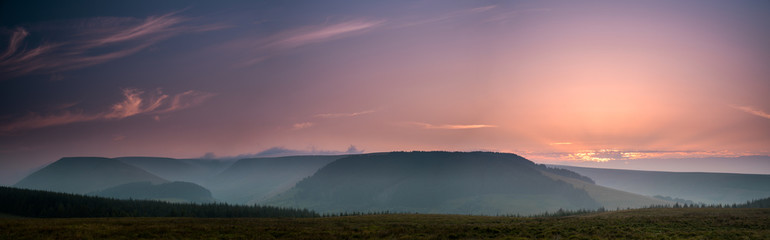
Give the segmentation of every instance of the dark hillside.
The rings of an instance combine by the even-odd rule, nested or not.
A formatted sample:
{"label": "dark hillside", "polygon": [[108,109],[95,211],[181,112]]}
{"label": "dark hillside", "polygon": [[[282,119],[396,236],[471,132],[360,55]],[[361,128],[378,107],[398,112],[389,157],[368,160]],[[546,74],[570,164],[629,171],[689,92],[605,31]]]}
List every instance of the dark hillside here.
{"label": "dark hillside", "polygon": [[391,152],[349,156],[333,162],[324,167],[311,177],[298,183],[295,188],[267,202],[284,206],[308,208],[323,212],[370,211],[473,214],[485,214],[489,215],[518,213],[523,214],[530,214],[561,209],[594,209],[600,206],[586,192],[567,183],[544,176],[540,171],[543,167],[514,154],[481,152]]}
{"label": "dark hillside", "polygon": [[89,195],[120,199],[156,200],[171,202],[211,203],[215,201],[210,191],[199,185],[187,182],[173,182],[157,184],[153,184],[149,182],[138,182],[134,183],[130,183],[117,186],[100,191],[90,193]]}
{"label": "dark hillside", "polygon": [[14,186],[21,188],[34,189],[83,194],[108,188],[123,184],[134,182],[142,182],[163,183],[168,181],[134,166],[129,165],[115,159],[95,157],[68,157],[59,160],[31,174],[20,181]]}

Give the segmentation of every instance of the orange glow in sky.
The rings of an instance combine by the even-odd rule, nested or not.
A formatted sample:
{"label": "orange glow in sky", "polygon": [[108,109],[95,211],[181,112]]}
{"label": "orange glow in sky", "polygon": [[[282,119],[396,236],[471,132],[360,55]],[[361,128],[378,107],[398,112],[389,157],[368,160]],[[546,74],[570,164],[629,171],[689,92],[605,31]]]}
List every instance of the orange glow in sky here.
{"label": "orange glow in sky", "polygon": [[604,162],[659,158],[770,156],[770,38],[770,4],[763,1],[596,1],[538,1],[492,2],[463,1],[300,4],[294,3],[202,3],[191,6],[147,6],[140,8],[91,9],[85,6],[74,12],[40,9],[19,3],[3,9],[0,48],[0,169],[10,176],[66,156],[160,156],[181,158],[251,154],[278,147],[308,153],[344,152],[350,145],[365,152],[427,150],[515,152],[538,162]]}

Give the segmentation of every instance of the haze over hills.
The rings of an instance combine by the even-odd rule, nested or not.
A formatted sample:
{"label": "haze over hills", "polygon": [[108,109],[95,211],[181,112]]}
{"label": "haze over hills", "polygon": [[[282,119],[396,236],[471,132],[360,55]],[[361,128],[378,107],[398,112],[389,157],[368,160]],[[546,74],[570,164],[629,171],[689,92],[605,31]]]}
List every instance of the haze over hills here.
{"label": "haze over hills", "polygon": [[211,178],[224,170],[234,162],[230,161],[207,160],[201,159],[180,159],[152,157],[120,157],[115,159],[127,164],[143,169],[162,178],[172,181],[180,181],[193,182],[204,186]]}
{"label": "haze over hills", "polygon": [[340,158],[344,157],[344,155],[330,156],[296,156],[240,159],[204,185],[208,187],[213,191],[215,197],[224,201],[233,203],[248,204],[260,203],[266,199],[287,190],[292,187],[301,180],[312,175],[319,169],[329,163]]}
{"label": "haze over hills", "polygon": [[88,195],[119,199],[162,200],[160,201],[190,203],[211,203],[215,201],[210,191],[201,186],[194,183],[184,182],[172,182],[156,184],[149,182],[134,182],[116,186],[103,190],[90,193]]}
{"label": "haze over hills", "polygon": [[116,159],[96,157],[67,157],[59,160],[29,175],[14,185],[15,187],[42,190],[71,193],[84,194],[105,189],[126,183],[139,182],[164,183],[168,181],[137,167],[126,164]]}
{"label": "haze over hills", "polygon": [[363,211],[379,211],[468,214],[528,214],[563,209],[594,209],[601,206],[587,193],[567,183],[547,177],[540,172],[544,167],[513,154],[481,152],[393,152],[347,156],[333,162],[322,168],[311,177],[301,181],[292,189],[266,202],[280,206],[307,208],[322,212]]}
{"label": "haze over hills", "polygon": [[648,206],[673,205],[675,202],[623,191],[594,184],[593,181],[589,182],[586,181],[583,178],[576,178],[567,176],[559,175],[544,171],[543,174],[556,180],[560,180],[573,185],[574,187],[585,191],[596,201],[602,206],[608,209],[639,208]]}
{"label": "haze over hills", "polygon": [[289,207],[306,208],[322,212],[357,211],[378,211],[477,214],[532,214],[561,209],[633,208],[674,203],[667,200],[651,197],[657,195],[706,203],[733,204],[770,196],[770,175],[707,173],[672,173],[581,168],[564,166],[557,168],[540,165],[514,154],[485,152],[389,152],[366,154],[248,158],[232,162],[212,160],[139,157],[105,158],[86,157],[64,158],[31,174],[18,183],[17,187],[70,193],[87,194],[124,199],[150,199],[177,202],[223,202],[235,204],[265,204]]}
{"label": "haze over hills", "polygon": [[570,170],[591,178],[599,185],[621,190],[650,196],[659,195],[683,199],[710,204],[723,204],[740,203],[751,200],[770,197],[770,175],[748,174],[718,173],[676,172],[642,171],[564,166],[557,167]]}
{"label": "haze over hills", "polygon": [[552,162],[552,165],[559,165],[590,168],[621,169],[630,170],[652,171],[673,172],[701,172],[724,173],[755,174],[767,175],[770,171],[770,156],[756,155],[751,156],[723,157],[674,158],[658,158],[644,159],[622,160],[612,160],[604,162],[586,161]]}

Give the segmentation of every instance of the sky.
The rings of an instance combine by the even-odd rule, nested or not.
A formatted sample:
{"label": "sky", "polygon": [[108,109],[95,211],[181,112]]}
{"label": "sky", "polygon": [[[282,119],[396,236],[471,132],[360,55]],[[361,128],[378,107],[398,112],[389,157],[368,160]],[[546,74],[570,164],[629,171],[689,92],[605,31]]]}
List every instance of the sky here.
{"label": "sky", "polygon": [[183,158],[222,158],[290,154],[324,154],[424,150],[512,152],[540,163],[604,166],[618,166],[648,162],[647,170],[681,170],[681,166],[693,166],[693,171],[770,173],[770,143],[770,13],[770,1],[539,1],[52,1],[0,1],[0,184],[11,184],[40,167],[67,156],[153,156]]}

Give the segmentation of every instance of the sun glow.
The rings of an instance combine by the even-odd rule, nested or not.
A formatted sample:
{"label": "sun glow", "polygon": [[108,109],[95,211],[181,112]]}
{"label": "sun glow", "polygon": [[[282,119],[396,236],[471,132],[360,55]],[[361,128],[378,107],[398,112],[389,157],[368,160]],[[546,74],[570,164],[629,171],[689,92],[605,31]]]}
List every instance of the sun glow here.
{"label": "sun glow", "polygon": [[639,159],[652,157],[655,154],[645,153],[643,152],[625,151],[614,149],[601,149],[597,150],[585,150],[574,153],[569,154],[566,158],[575,161],[605,162],[616,160],[620,160]]}

